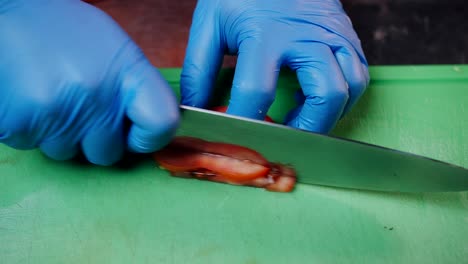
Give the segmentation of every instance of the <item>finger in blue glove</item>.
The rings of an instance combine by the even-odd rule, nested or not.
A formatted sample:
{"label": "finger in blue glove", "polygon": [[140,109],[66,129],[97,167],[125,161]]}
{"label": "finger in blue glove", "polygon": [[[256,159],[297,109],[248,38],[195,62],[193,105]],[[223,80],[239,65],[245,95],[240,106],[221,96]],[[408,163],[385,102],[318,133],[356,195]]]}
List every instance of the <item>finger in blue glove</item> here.
{"label": "finger in blue glove", "polygon": [[[29,0],[7,4],[0,3],[0,86],[0,142],[18,149],[40,148],[45,155],[58,160],[68,160],[81,151],[91,163],[102,165],[111,165],[121,159],[125,151],[148,153],[158,150],[167,144],[176,131],[179,119],[179,110],[175,95],[156,68],[151,65],[143,53],[124,31],[105,13],[90,5],[78,0],[43,1]],[[130,123],[127,130],[125,125],[127,119]]]}
{"label": "finger in blue glove", "polygon": [[349,18],[345,13],[340,2],[336,0],[315,1],[245,0],[236,1],[220,0],[199,0],[194,13],[181,79],[182,104],[198,107],[205,107],[211,96],[217,75],[225,54],[238,55],[229,106],[226,113],[260,120],[264,118],[274,100],[278,75],[282,67],[288,67],[295,71],[305,97],[305,101],[289,114],[285,124],[294,127],[320,133],[329,133],[337,123],[339,119],[349,112],[364,92],[369,83],[368,65],[359,40]]}

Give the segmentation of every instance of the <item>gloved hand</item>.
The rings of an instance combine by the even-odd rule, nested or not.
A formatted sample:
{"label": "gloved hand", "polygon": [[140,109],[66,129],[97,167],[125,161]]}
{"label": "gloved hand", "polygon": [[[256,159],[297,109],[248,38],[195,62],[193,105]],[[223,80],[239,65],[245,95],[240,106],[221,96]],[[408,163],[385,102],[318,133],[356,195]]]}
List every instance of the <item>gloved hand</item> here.
{"label": "gloved hand", "polygon": [[72,158],[81,150],[90,162],[101,165],[110,165],[119,160],[126,149],[133,152],[146,153],[157,150],[169,142],[178,125],[179,113],[177,99],[168,84],[124,31],[108,16],[96,8],[79,0],[20,0],[6,1],[0,0],[0,141],[16,149],[30,149],[39,147],[46,155],[54,159],[63,160]]}
{"label": "gloved hand", "polygon": [[195,10],[181,78],[182,104],[197,107],[206,107],[225,53],[238,55],[229,106],[226,113],[262,120],[274,100],[277,77],[282,66],[287,66],[296,72],[302,91],[299,95],[299,107],[291,112],[287,118],[286,124],[301,129],[322,133],[328,133],[342,116],[347,113],[363,93],[369,82],[368,66],[357,36],[349,19],[338,0],[236,0],[199,0]]}

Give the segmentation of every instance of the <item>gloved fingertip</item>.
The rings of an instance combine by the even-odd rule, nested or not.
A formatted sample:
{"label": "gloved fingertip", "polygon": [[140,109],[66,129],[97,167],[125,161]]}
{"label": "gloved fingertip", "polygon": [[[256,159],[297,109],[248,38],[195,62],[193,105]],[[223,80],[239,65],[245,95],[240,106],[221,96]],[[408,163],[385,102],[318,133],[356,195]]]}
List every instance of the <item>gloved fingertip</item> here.
{"label": "gloved fingertip", "polygon": [[176,133],[177,125],[175,124],[165,124],[159,128],[150,130],[144,129],[136,125],[132,125],[128,138],[128,145],[129,151],[136,153],[150,153],[158,150],[162,148],[169,143],[172,138]]}
{"label": "gloved fingertip", "polygon": [[77,155],[79,151],[79,147],[77,144],[69,145],[60,140],[61,141],[44,142],[39,145],[39,148],[44,155],[54,160],[61,161],[69,160],[73,158]]}
{"label": "gloved fingertip", "polygon": [[88,161],[94,164],[104,166],[109,166],[114,164],[120,160],[124,155],[125,150],[124,143],[124,139],[122,126],[115,124],[98,124],[89,131],[82,140],[81,145],[83,152]]}
{"label": "gloved fingertip", "polygon": [[330,119],[313,112],[309,109],[303,105],[299,105],[299,106],[290,111],[285,118],[283,123],[286,125],[296,129],[322,134],[328,134],[332,130],[335,125]]}
{"label": "gloved fingertip", "polygon": [[132,152],[139,153],[150,153],[159,149],[167,143],[178,127],[180,119],[180,111],[179,104],[176,96],[168,82],[162,76],[152,69],[144,69],[144,74],[138,76],[128,75],[127,79],[135,79],[135,82],[127,82],[124,86],[126,91],[131,91],[131,94],[125,102],[126,108],[125,112],[128,121],[126,124],[128,133],[126,136],[127,149]]}
{"label": "gloved fingertip", "polygon": [[93,164],[101,166],[111,166],[115,164],[119,161],[120,161],[124,154],[123,152],[114,152],[113,155],[109,156],[105,155],[106,156],[88,156],[87,159]]}
{"label": "gloved fingertip", "polygon": [[283,124],[295,128],[299,128],[299,125],[297,121],[297,118],[299,114],[302,110],[302,104],[297,107],[289,111],[285,117],[284,120]]}
{"label": "gloved fingertip", "polygon": [[248,118],[257,120],[261,120],[265,119],[267,113],[269,108],[269,105],[263,105],[259,104],[259,107],[257,107],[253,108],[245,105],[245,102],[233,103],[231,102],[228,106],[227,111],[226,109],[226,114]]}
{"label": "gloved fingertip", "polygon": [[180,103],[187,106],[204,108],[207,105],[213,90],[216,76],[208,71],[201,72],[195,69],[195,66],[184,66],[180,81],[180,91],[181,96]]}
{"label": "gloved fingertip", "polygon": [[350,113],[358,101],[362,96],[365,92],[370,83],[370,76],[368,67],[365,64],[361,63],[361,81],[357,83],[355,83],[353,87],[349,87],[350,91],[350,92],[352,96],[346,105],[341,116],[340,115],[340,120],[341,120],[349,113]]}

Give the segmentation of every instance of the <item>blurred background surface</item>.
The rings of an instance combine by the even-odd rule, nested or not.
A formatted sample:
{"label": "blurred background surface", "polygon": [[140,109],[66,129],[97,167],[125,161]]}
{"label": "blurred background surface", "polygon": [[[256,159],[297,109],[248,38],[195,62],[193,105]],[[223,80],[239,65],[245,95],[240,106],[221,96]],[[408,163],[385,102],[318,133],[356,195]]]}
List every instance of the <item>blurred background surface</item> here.
{"label": "blurred background surface", "polygon": [[[361,41],[370,65],[440,64],[461,64],[468,63],[468,1],[461,0],[342,0],[343,5],[351,19]],[[196,0],[141,0],[137,1],[127,0],[99,0],[94,4],[104,10],[118,22],[143,49],[154,65],[158,67],[180,67],[183,61],[193,10],[196,4]],[[226,58],[225,66],[233,66],[236,58]]]}

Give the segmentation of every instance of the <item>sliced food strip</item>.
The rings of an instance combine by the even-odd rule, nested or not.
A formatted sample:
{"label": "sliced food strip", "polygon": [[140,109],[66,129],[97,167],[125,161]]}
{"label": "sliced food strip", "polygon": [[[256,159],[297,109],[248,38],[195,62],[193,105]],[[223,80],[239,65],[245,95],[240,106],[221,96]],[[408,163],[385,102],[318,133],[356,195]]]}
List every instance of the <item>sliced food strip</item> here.
{"label": "sliced food strip", "polygon": [[218,142],[211,142],[191,137],[176,137],[173,141],[160,151],[154,153],[154,157],[157,163],[163,168],[169,171],[174,176],[199,179],[230,184],[264,188],[269,191],[280,192],[289,192],[293,190],[296,183],[296,176],[293,168],[277,163],[271,163],[264,158],[261,154],[251,149],[236,145]]}

